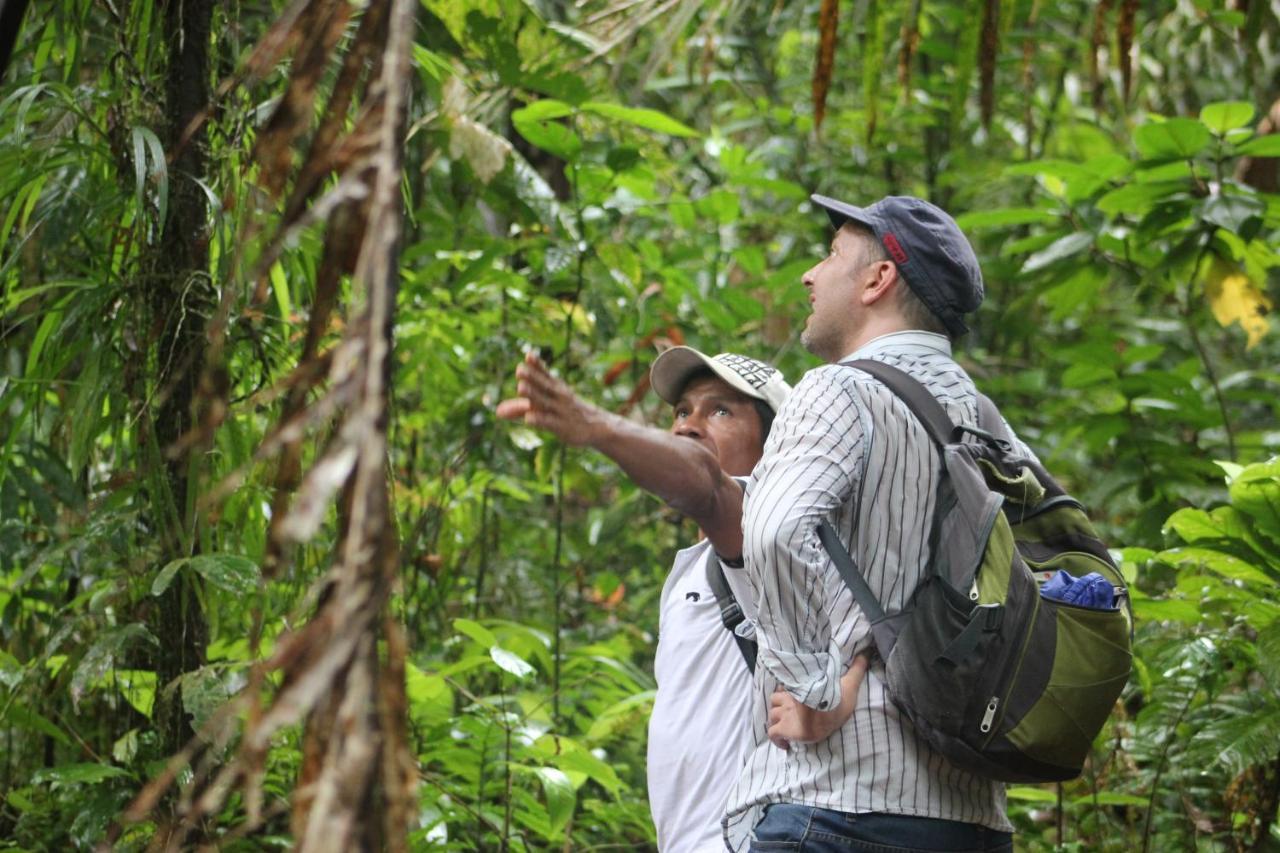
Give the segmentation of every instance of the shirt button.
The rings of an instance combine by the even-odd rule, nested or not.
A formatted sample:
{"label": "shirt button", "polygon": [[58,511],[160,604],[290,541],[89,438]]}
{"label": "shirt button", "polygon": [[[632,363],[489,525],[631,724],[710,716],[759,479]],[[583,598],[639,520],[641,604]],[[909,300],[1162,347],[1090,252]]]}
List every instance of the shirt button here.
{"label": "shirt button", "polygon": [[818,705],[818,709],[821,710],[825,710],[827,706],[828,703],[825,701],[821,701]]}

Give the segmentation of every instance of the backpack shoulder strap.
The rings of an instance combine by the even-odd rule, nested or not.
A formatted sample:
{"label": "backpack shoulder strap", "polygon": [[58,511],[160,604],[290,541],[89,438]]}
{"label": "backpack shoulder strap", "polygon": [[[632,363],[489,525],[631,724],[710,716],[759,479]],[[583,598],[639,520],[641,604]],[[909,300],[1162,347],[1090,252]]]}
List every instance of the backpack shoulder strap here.
{"label": "backpack shoulder strap", "polygon": [[709,550],[706,565],[706,579],[716,598],[723,626],[733,637],[750,672],[754,674],[757,654],[757,642],[738,633],[738,628],[746,618],[728,583],[719,559],[713,550]]}
{"label": "backpack shoulder strap", "polygon": [[956,426],[937,399],[920,382],[901,370],[883,362],[865,359],[842,363],[846,366],[858,369],[870,374],[890,389],[912,412],[925,428],[932,439],[940,448],[956,440]]}

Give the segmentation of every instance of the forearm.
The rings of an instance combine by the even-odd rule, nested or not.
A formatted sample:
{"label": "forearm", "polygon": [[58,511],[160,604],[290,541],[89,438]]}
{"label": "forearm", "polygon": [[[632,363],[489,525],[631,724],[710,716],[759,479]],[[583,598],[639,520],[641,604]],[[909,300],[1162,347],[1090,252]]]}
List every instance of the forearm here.
{"label": "forearm", "polygon": [[651,427],[641,425],[594,406],[590,406],[589,425],[586,444],[611,459],[637,485],[704,527],[711,521],[722,483],[726,479],[713,453],[694,441]]}

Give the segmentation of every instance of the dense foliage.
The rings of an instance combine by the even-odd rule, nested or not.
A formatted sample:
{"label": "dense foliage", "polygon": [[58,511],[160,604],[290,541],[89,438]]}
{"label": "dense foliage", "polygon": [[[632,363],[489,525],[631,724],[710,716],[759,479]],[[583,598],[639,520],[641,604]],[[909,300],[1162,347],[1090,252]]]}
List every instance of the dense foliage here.
{"label": "dense foliage", "polygon": [[[989,294],[959,357],[1052,470],[1086,503],[1123,560],[1138,615],[1134,677],[1079,781],[1009,792],[1023,849],[1262,849],[1280,842],[1280,605],[1274,592],[1280,576],[1280,344],[1268,317],[1278,290],[1280,117],[1280,19],[1270,3],[917,0],[804,3],[424,0],[418,14],[402,189],[405,204],[387,462],[401,561],[392,614],[408,632],[407,731],[421,770],[413,849],[637,849],[653,844],[642,771],[659,592],[673,551],[697,534],[595,457],[493,419],[522,351],[534,346],[589,398],[653,423],[667,422],[645,379],[656,348],[671,341],[769,358],[794,379],[815,363],[797,343],[805,305],[799,279],[829,238],[809,191],[869,202],[889,192],[928,196],[956,214],[981,254]],[[30,8],[0,88],[0,785],[0,847],[143,847],[182,800],[111,829],[138,792],[193,735],[229,752],[213,732],[223,702],[255,681],[254,666],[318,609],[317,585],[336,563],[343,508],[325,508],[339,483],[326,475],[328,358],[359,315],[363,293],[317,220],[299,219],[282,187],[306,157],[325,101],[284,98],[309,49],[339,57],[316,71],[309,92],[333,93],[362,15],[301,29],[294,62],[253,67],[253,47],[300,4],[63,0]],[[206,840],[250,850],[290,843],[289,797],[305,755],[295,726],[276,736],[263,760],[265,805],[237,795],[200,828]],[[282,548],[273,527],[292,494],[317,506],[314,533]],[[294,459],[259,450],[291,414],[307,422]],[[276,147],[285,115],[299,128]],[[273,243],[279,220],[299,223]]]}

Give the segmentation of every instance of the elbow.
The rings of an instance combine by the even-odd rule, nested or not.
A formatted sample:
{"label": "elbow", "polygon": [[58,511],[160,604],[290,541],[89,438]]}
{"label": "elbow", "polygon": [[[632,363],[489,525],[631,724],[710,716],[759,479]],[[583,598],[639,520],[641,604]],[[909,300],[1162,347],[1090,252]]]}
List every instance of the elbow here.
{"label": "elbow", "polygon": [[666,502],[671,508],[701,524],[715,516],[720,498],[719,489],[725,476],[714,453],[702,446],[690,442],[692,453],[687,465],[688,477],[685,488],[681,489]]}

